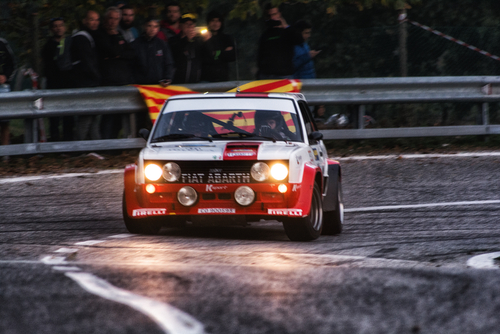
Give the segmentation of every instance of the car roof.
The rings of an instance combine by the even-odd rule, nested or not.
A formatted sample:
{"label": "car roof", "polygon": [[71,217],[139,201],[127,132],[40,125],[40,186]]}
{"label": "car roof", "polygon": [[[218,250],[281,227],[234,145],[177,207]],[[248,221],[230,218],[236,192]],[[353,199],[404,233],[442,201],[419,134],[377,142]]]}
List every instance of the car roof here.
{"label": "car roof", "polygon": [[209,93],[181,94],[169,97],[169,100],[176,99],[195,99],[218,98],[286,98],[296,100],[296,101],[303,100],[305,101],[305,96],[301,93],[263,93],[259,92],[253,93],[233,93],[222,92],[218,93]]}

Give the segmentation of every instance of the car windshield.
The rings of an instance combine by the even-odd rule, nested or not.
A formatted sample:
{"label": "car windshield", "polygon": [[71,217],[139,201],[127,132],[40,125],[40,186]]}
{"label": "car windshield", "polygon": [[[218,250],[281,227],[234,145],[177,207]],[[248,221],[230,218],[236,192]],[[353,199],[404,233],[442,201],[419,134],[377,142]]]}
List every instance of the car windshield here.
{"label": "car windshield", "polygon": [[167,141],[215,140],[260,140],[283,141],[302,141],[301,133],[296,114],[291,112],[275,110],[255,110],[240,109],[236,110],[188,110],[164,112],[158,120],[151,142],[155,143]]}

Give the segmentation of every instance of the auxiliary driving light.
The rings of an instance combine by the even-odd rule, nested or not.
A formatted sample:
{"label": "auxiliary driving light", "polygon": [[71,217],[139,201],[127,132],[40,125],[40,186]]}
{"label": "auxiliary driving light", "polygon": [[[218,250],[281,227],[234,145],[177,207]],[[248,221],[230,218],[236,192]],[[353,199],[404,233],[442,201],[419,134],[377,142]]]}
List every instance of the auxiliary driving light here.
{"label": "auxiliary driving light", "polygon": [[152,181],[156,181],[159,180],[163,173],[162,168],[155,164],[150,164],[145,167],[145,174],[146,178]]}
{"label": "auxiliary driving light", "polygon": [[268,165],[266,163],[260,162],[256,162],[251,168],[251,176],[257,181],[263,181],[267,180],[270,174],[270,170]]}
{"label": "auxiliary driving light", "polygon": [[151,194],[155,193],[156,189],[154,185],[152,184],[148,184],[146,187],[146,193],[147,191],[150,195]]}
{"label": "auxiliary driving light", "polygon": [[286,166],[280,163],[275,163],[271,168],[271,176],[275,179],[279,181],[283,180],[287,177],[288,173],[288,170]]}
{"label": "auxiliary driving light", "polygon": [[234,197],[237,203],[241,205],[242,206],[247,206],[253,203],[255,198],[255,194],[253,190],[250,187],[246,186],[240,186],[235,192]]}
{"label": "auxiliary driving light", "polygon": [[198,199],[198,195],[195,189],[189,186],[185,186],[179,190],[177,194],[177,198],[180,204],[184,206],[191,206],[196,203],[197,199]]}
{"label": "auxiliary driving light", "polygon": [[177,164],[173,162],[169,162],[163,166],[163,176],[167,182],[174,182],[179,180],[181,174],[181,170],[178,164]]}
{"label": "auxiliary driving light", "polygon": [[278,187],[278,191],[281,193],[286,193],[287,189],[287,186],[284,184],[280,184]]}

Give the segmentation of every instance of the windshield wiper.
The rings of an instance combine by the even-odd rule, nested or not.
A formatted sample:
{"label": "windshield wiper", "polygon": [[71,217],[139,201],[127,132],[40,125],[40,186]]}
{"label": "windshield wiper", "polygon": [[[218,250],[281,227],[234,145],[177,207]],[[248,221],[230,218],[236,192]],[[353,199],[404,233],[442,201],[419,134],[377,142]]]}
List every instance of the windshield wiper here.
{"label": "windshield wiper", "polygon": [[162,142],[166,141],[184,139],[193,138],[197,138],[205,140],[212,142],[212,138],[206,137],[198,136],[194,134],[176,133],[171,133],[173,134],[166,135],[159,137],[151,139],[151,143]]}

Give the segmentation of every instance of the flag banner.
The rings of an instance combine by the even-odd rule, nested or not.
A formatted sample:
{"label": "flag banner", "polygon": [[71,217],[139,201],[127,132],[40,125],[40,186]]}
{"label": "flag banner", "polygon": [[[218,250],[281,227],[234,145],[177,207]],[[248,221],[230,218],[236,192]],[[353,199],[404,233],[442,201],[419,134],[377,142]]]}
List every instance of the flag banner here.
{"label": "flag banner", "polygon": [[[162,87],[159,85],[132,85],[138,88],[148,108],[150,117],[153,123],[155,122],[164,103],[171,96],[182,94],[188,94],[199,93],[182,86],[171,85],[166,87]],[[248,83],[233,89],[227,92],[234,92],[249,93],[253,92],[266,93],[300,93],[302,85],[301,80],[287,79],[281,80],[259,80]]]}

